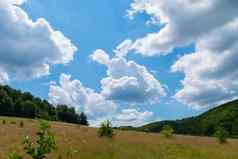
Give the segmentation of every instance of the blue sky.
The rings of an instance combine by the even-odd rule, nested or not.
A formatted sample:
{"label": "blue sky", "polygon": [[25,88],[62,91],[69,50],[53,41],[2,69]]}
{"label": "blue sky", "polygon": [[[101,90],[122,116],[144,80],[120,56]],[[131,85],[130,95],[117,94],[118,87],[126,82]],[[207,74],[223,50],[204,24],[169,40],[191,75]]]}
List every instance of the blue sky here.
{"label": "blue sky", "polygon": [[[167,95],[154,103],[146,102],[145,103],[118,101],[113,101],[117,106],[116,114],[121,113],[126,116],[124,110],[129,110],[140,115],[153,113],[153,117],[148,121],[173,119],[177,119],[196,115],[219,103],[232,99],[236,97],[236,89],[234,93],[217,95],[218,99],[206,99],[201,95],[213,92],[216,97],[215,90],[206,87],[206,81],[202,78],[203,73],[195,72],[199,81],[207,92],[202,92],[194,85],[187,84],[186,79],[192,79],[193,72],[188,68],[197,67],[192,61],[185,66],[182,64],[193,60],[185,56],[194,53],[202,52],[204,47],[199,48],[198,43],[202,45],[204,40],[210,38],[202,36],[205,33],[209,35],[209,31],[214,29],[208,29],[210,26],[217,27],[225,26],[228,20],[231,15],[227,15],[221,11],[224,20],[220,22],[215,21],[211,24],[205,25],[203,31],[191,26],[187,22],[194,21],[207,22],[203,15],[196,15],[183,19],[183,13],[179,13],[179,8],[174,7],[173,13],[164,12],[164,17],[158,13],[163,12],[163,6],[177,5],[169,1],[162,5],[156,0],[135,1],[129,0],[120,0],[116,1],[106,0],[97,1],[89,0],[85,1],[81,0],[76,1],[56,0],[29,0],[20,6],[34,23],[39,18],[43,18],[54,30],[58,30],[78,48],[74,53],[73,60],[67,61],[65,65],[59,64],[54,64],[50,65],[50,74],[35,78],[20,80],[14,77],[7,83],[14,87],[25,91],[29,91],[35,95],[48,100],[51,85],[55,85],[57,91],[61,90],[59,80],[62,74],[70,75],[72,80],[80,81],[84,88],[89,88],[95,92],[100,94],[102,89],[101,80],[108,76],[107,72],[110,66],[103,66],[96,60],[93,61],[90,57],[97,49],[101,49],[112,58],[116,58],[113,50],[122,42],[126,39],[142,44],[131,49],[124,59],[133,61],[137,64],[145,67],[148,72],[161,84]],[[168,33],[164,35],[159,35],[167,26],[174,35]],[[186,3],[182,4],[176,1],[178,5],[194,5],[187,0]],[[144,8],[145,4],[150,4],[156,8],[151,10],[150,5]],[[150,40],[150,34],[154,34],[154,40]],[[177,64],[174,69],[177,70],[172,72],[172,65]],[[168,42],[163,44],[163,38],[167,38]],[[211,77],[210,82],[215,82],[215,77]],[[222,85],[230,89],[223,81]],[[190,98],[186,93],[194,95]],[[130,9],[131,17],[127,16]],[[203,72],[209,72],[207,67]],[[204,106],[201,110],[196,108]],[[217,68],[218,72],[223,68]],[[178,19],[174,23],[173,19]],[[166,55],[161,55],[161,53],[166,53]],[[185,83],[180,82],[185,79]],[[203,8],[195,8],[203,10]],[[53,80],[55,84],[51,84]],[[104,120],[104,117],[99,118]],[[143,120],[138,121],[143,123]],[[224,3],[223,6],[228,5]],[[194,94],[193,90],[196,90]],[[76,102],[72,102],[71,105]],[[198,17],[195,19],[191,18]]]}
{"label": "blue sky", "polygon": [[[106,74],[106,69],[102,66],[92,63],[88,57],[93,51],[99,48],[105,50],[112,55],[112,50],[126,38],[134,39],[138,38],[158,29],[152,26],[146,26],[145,22],[150,19],[146,14],[138,16],[131,22],[126,15],[126,10],[129,8],[131,0],[121,0],[111,3],[111,0],[93,1],[78,1],[67,3],[63,0],[62,1],[54,0],[34,0],[27,3],[23,7],[32,19],[43,17],[49,21],[53,28],[62,32],[73,41],[73,43],[79,47],[77,54],[73,62],[72,62],[66,66],[56,66],[51,69],[51,76],[40,79],[24,82],[24,87],[22,82],[16,82],[15,86],[18,88],[30,91],[34,94],[43,98],[48,98],[49,85],[44,85],[51,80],[57,81],[61,73],[71,74],[73,78],[77,78],[86,86],[94,89],[98,91],[100,90],[100,81]],[[187,47],[189,48],[175,49],[174,53],[169,56],[163,57],[150,57],[144,58],[138,55],[133,55],[128,58],[134,60],[140,64],[145,65],[150,70],[158,71],[155,75],[161,82],[169,86],[170,92],[170,96],[174,95],[175,90],[180,88],[181,86],[179,82],[182,78],[182,75],[170,73],[170,66],[177,60],[177,55],[181,55],[193,51],[193,47]],[[191,116],[198,113],[196,111],[170,99],[164,99],[161,103],[155,104],[146,108],[152,110],[162,119],[173,119]],[[41,85],[39,88],[39,82]]]}

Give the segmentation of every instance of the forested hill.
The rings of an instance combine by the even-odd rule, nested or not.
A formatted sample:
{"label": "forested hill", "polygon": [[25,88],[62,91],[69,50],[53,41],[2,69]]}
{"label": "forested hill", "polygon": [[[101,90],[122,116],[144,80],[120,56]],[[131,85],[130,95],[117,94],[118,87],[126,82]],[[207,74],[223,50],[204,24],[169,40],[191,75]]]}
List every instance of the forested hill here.
{"label": "forested hill", "polygon": [[175,133],[180,134],[198,135],[201,136],[205,135],[206,136],[211,136],[215,133],[214,132],[217,127],[222,127],[228,131],[231,137],[238,137],[238,100],[237,100],[230,102],[210,110],[196,117],[193,117],[180,120],[172,121],[164,121],[152,123],[138,128],[139,130],[153,132],[160,132],[163,126],[166,125],[170,125],[175,131]]}
{"label": "forested hill", "polygon": [[85,113],[77,114],[77,113],[73,107],[70,107],[66,105],[59,105],[55,107],[47,101],[33,96],[31,93],[27,92],[22,92],[19,90],[12,89],[11,87],[7,86],[1,86],[0,84],[0,116],[12,116],[19,117],[34,118],[38,118],[57,121],[62,121],[72,123],[77,123],[87,125],[87,117],[83,114]]}

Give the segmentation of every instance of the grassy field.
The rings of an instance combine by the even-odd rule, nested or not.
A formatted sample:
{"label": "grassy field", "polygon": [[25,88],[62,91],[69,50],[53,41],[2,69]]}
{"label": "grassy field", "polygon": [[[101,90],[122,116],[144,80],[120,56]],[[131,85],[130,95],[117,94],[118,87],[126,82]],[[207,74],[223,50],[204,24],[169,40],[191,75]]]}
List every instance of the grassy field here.
{"label": "grassy field", "polygon": [[[183,136],[176,136],[171,139],[165,139],[158,134],[154,134],[134,132],[130,132],[116,131],[113,139],[99,138],[94,128],[89,128],[77,125],[54,122],[51,122],[51,131],[55,133],[58,146],[58,149],[47,159],[58,159],[58,155],[62,155],[63,159],[137,159],[238,159],[238,140],[229,140],[227,144],[222,145],[218,144],[214,138]],[[6,120],[6,124],[2,124],[2,121],[0,121],[0,159],[5,159],[10,152],[15,151],[23,154],[21,142],[24,136],[27,135],[34,136],[38,127],[38,122],[30,119],[8,118],[2,117],[0,120],[4,119]],[[19,124],[22,119],[24,122],[24,127],[20,128]],[[70,158],[70,152],[77,151],[79,151]],[[26,156],[25,159],[29,159]]]}

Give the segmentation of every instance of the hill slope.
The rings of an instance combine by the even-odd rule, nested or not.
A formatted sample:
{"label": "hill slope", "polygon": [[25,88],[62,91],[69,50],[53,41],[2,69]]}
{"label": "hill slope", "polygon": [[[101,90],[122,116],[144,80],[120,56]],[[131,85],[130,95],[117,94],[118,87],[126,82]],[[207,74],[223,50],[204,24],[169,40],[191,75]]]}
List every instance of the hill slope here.
{"label": "hill slope", "polygon": [[153,132],[160,132],[163,126],[165,125],[169,125],[173,127],[175,131],[175,133],[180,134],[201,135],[206,135],[210,136],[214,134],[215,129],[218,127],[222,127],[226,129],[232,137],[238,137],[238,100],[237,100],[230,102],[210,110],[196,117],[193,117],[180,120],[172,121],[167,121],[155,122],[138,128],[139,130]]}
{"label": "hill slope", "polygon": [[[163,138],[158,134],[153,134],[140,132],[122,131],[115,131],[115,136],[111,139],[98,137],[97,133],[95,129],[77,125],[58,122],[51,122],[50,125],[51,126],[50,131],[54,133],[56,137],[56,141],[58,149],[51,155],[46,158],[49,159],[57,159],[60,154],[63,159],[238,159],[238,140],[229,140],[227,144],[218,144],[214,138],[185,136],[175,136],[170,139]],[[24,156],[25,159],[28,159],[23,151],[22,142],[23,137],[26,135],[34,136],[37,130],[39,125],[37,120],[16,118],[0,117],[0,158],[5,159],[10,152],[15,151]],[[24,127],[19,126],[20,121],[24,121]],[[3,125],[2,123],[3,118],[7,122]],[[73,152],[78,152],[71,156],[68,156]]]}

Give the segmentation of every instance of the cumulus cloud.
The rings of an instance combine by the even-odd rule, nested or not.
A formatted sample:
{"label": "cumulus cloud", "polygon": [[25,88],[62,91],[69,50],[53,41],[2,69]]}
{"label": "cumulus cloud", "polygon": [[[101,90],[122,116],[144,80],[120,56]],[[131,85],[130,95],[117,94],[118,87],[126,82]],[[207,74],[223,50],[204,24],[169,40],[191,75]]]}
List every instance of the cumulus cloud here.
{"label": "cumulus cloud", "polygon": [[1,70],[8,74],[9,77],[17,79],[23,79],[36,78],[45,75],[49,74],[50,66],[57,64],[67,64],[72,60],[77,48],[71,43],[72,42],[59,31],[54,30],[46,20],[42,18],[37,19],[36,21],[32,21],[25,11],[18,6],[25,2],[25,0],[0,0],[0,65]]}
{"label": "cumulus cloud", "polygon": [[178,91],[175,97],[180,101],[193,107],[199,107],[215,106],[228,100],[232,99],[237,98],[238,94],[238,81],[237,83],[238,75],[238,66],[237,68],[238,61],[237,57],[238,49],[238,37],[236,36],[238,33],[238,19],[216,30],[206,36],[198,42],[196,51],[195,53],[186,55],[180,58],[172,67],[172,71],[179,71],[184,72],[185,78],[182,83],[184,87],[182,90]]}
{"label": "cumulus cloud", "polygon": [[[155,79],[153,75],[143,66],[140,65],[133,61],[128,61],[122,57],[115,57],[110,59],[106,53],[101,50],[99,56],[99,51],[95,51],[90,57],[95,61],[99,63],[104,64],[107,68],[107,77],[101,80],[102,89],[101,94],[106,97],[106,99],[114,100],[133,103],[146,103],[144,102],[154,103],[158,102],[160,98],[166,95],[165,91],[159,81]],[[102,62],[102,57],[107,57],[107,62]]]}
{"label": "cumulus cloud", "polygon": [[130,109],[124,109],[118,114],[113,118],[112,123],[113,125],[118,126],[140,126],[152,120],[154,115],[154,113],[149,111],[146,111],[142,112],[137,110],[133,108],[128,108]]}
{"label": "cumulus cloud", "polygon": [[215,106],[238,97],[237,82],[238,73],[237,66],[238,62],[236,57],[238,52],[237,41],[238,43],[237,34],[238,4],[236,0],[227,1],[223,0],[209,0],[211,1],[203,0],[198,1],[190,0],[169,0],[165,1],[157,0],[147,0],[143,1],[139,0],[134,0],[128,13],[128,16],[132,19],[138,13],[144,13],[151,16],[151,23],[154,24],[159,25],[160,30],[155,33],[151,33],[135,41],[132,46],[132,49],[138,53],[146,56],[163,55],[170,53],[175,47],[183,47],[191,44],[195,44],[196,52],[181,57],[172,67],[172,72],[177,72],[179,71],[185,74],[185,78],[182,81],[183,88],[176,93],[175,98],[179,101],[196,109]]}
{"label": "cumulus cloud", "polygon": [[54,83],[51,84],[49,94],[49,100],[52,104],[56,105],[61,104],[66,104],[80,109],[80,111],[84,111],[90,118],[91,119],[99,118],[100,117],[104,117],[108,115],[116,110],[116,104],[110,100],[106,100],[103,96],[97,93],[93,90],[89,88],[83,86],[81,82],[78,80],[71,80],[71,75],[61,74],[59,82],[59,85],[55,85]]}
{"label": "cumulus cloud", "polygon": [[0,84],[3,85],[8,83],[9,81],[9,79],[8,74],[0,70]]}
{"label": "cumulus cloud", "polygon": [[132,40],[128,39],[125,40],[117,46],[115,50],[114,51],[116,55],[116,56],[121,57],[125,57],[131,49],[133,43]]}
{"label": "cumulus cloud", "polygon": [[97,50],[91,55],[90,54],[90,58],[94,61],[98,62],[99,64],[108,65],[110,62],[110,58],[108,54],[104,52],[104,50],[99,49]]}
{"label": "cumulus cloud", "polygon": [[167,1],[159,0],[133,0],[135,1],[131,4],[131,8],[128,12],[129,17],[132,18],[135,14],[140,13],[145,13],[151,16],[151,21],[156,24],[164,27],[156,33],[151,33],[135,41],[132,47],[137,53],[147,56],[160,55],[166,54],[172,51],[174,47],[180,47],[188,45],[196,41],[214,29],[221,26],[237,17],[238,13],[237,6],[238,8],[238,4],[236,0],[227,1],[223,0],[201,0],[197,1],[193,0],[165,0]]}

